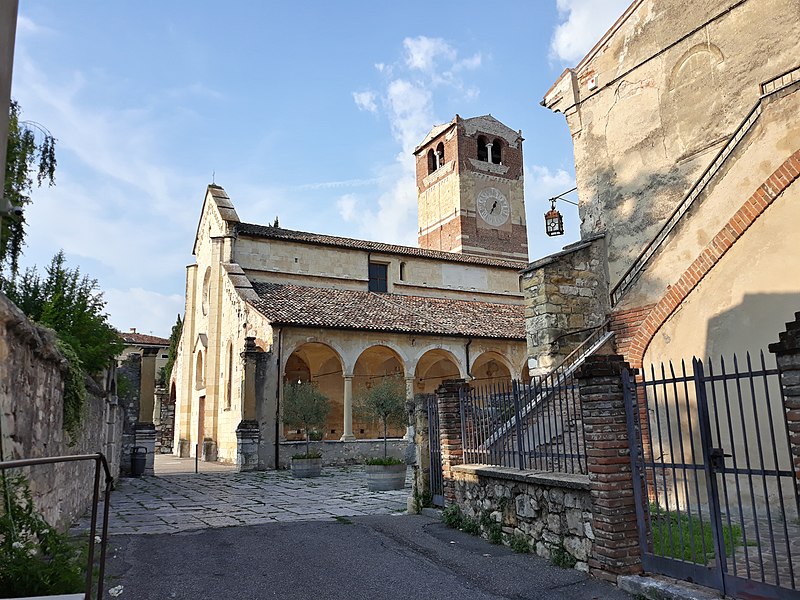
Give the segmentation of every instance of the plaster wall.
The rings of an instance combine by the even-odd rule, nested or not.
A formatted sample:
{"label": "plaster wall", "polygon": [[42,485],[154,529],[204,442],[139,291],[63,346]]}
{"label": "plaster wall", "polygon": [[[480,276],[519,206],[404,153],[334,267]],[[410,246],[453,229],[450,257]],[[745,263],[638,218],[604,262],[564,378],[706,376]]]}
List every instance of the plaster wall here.
{"label": "plaster wall", "polygon": [[565,115],[573,138],[583,237],[605,231],[607,238],[610,276],[612,287],[650,239],[760,96],[759,84],[797,66],[796,40],[800,37],[800,19],[790,17],[800,13],[800,0],[750,0],[733,4],[727,0],[707,0],[689,3],[659,0],[642,0],[625,21],[573,70],[565,73],[544,98],[546,106]]}
{"label": "plaster wall", "polygon": [[[736,212],[749,194],[753,193],[800,145],[800,121],[796,117],[800,112],[800,82],[765,100],[762,114],[752,129],[726,161],[722,171],[717,174],[706,190],[683,217],[667,242],[654,256],[632,288],[623,297],[617,308],[621,310],[658,301],[679,273],[683,272]],[[781,229],[765,231],[767,244],[757,252],[766,256],[772,237],[784,234]],[[752,267],[751,259],[745,258],[738,279],[744,278]],[[780,263],[779,255],[771,255],[771,262]],[[752,291],[757,294],[760,290],[757,286]],[[753,236],[753,231],[749,231],[747,237]]]}
{"label": "plaster wall", "polygon": [[[512,303],[520,303],[519,276],[516,269],[428,259],[409,256],[274,240],[241,237],[236,241],[235,258],[253,282],[258,281],[358,290],[368,290],[368,263],[374,262],[387,264],[388,293]],[[400,264],[403,263],[404,279],[400,279]]]}

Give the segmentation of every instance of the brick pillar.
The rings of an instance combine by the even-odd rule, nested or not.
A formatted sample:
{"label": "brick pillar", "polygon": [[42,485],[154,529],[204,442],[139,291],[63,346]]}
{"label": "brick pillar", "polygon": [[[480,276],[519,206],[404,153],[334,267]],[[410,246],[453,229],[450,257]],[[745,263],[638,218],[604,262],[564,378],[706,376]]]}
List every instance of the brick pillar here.
{"label": "brick pillar", "polygon": [[618,576],[641,572],[641,562],[624,401],[621,374],[622,369],[629,367],[620,355],[589,356],[578,374],[586,451],[592,503],[593,525],[595,540],[589,561],[590,573],[595,577],[616,583]]}
{"label": "brick pillar", "polygon": [[796,312],[794,321],[786,324],[786,330],[780,333],[779,342],[769,345],[769,350],[776,355],[777,364],[780,372],[780,378],[784,396],[784,405],[793,461],[796,478],[800,479],[800,312]]}
{"label": "brick pillar", "polygon": [[464,379],[444,380],[436,391],[438,402],[442,469],[445,505],[455,503],[455,482],[451,472],[452,467],[463,464],[463,444],[461,426],[459,393],[461,389],[467,387]]}

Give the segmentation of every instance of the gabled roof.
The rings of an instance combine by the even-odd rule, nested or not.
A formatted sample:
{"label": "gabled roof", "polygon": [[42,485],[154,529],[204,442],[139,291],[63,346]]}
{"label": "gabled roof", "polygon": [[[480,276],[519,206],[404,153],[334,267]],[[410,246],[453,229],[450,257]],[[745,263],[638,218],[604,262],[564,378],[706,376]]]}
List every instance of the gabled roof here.
{"label": "gabled roof", "polygon": [[122,333],[120,335],[126,345],[147,346],[167,347],[170,343],[168,339],[150,335],[133,332],[128,332]]}
{"label": "gabled roof", "polygon": [[364,240],[297,231],[275,227],[245,223],[239,223],[234,226],[237,235],[289,241],[310,244],[345,248],[392,254],[396,254],[437,260],[497,267],[518,270],[527,268],[527,262],[505,260],[464,254],[411,247]]}
{"label": "gabled roof", "polygon": [[524,306],[520,305],[390,294],[328,288],[315,288],[289,284],[263,283],[253,282],[253,288],[259,299],[248,301],[274,325],[289,325],[319,328],[361,330],[451,336],[525,340]]}
{"label": "gabled roof", "polygon": [[222,219],[227,222],[238,223],[239,219],[232,202],[223,188],[215,184],[208,184],[207,191],[198,222],[192,254],[195,255],[200,231],[200,225],[205,213],[206,205],[211,199]]}

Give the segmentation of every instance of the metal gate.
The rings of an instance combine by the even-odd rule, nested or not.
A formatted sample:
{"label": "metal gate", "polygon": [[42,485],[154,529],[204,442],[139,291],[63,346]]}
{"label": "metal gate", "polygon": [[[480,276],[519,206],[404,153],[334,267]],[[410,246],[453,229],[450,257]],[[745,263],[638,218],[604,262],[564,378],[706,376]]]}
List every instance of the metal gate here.
{"label": "metal gate", "polygon": [[783,398],[777,369],[766,368],[763,352],[755,369],[748,354],[744,366],[734,357],[732,363],[693,360],[689,374],[682,362],[678,374],[672,365],[639,376],[625,371],[623,377],[642,562],[645,569],[712,587],[739,598],[800,599],[800,501],[793,467]]}
{"label": "metal gate", "polygon": [[427,399],[428,431],[430,467],[429,474],[429,481],[432,503],[436,506],[444,506],[442,465],[441,458],[441,446],[438,407],[438,401],[436,395],[430,395]]}

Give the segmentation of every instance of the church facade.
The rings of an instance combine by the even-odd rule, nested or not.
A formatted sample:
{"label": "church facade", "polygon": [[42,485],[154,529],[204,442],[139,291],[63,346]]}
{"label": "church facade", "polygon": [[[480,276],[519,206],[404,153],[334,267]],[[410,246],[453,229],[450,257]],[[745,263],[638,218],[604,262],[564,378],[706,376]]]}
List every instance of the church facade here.
{"label": "church facade", "polygon": [[[390,375],[404,378],[409,401],[415,394],[433,392],[443,379],[462,378],[483,384],[528,377],[520,272],[527,264],[527,236],[523,191],[522,136],[489,115],[468,119],[459,118],[433,129],[416,150],[419,209],[419,248],[303,232],[241,222],[227,193],[215,184],[207,188],[193,250],[196,263],[187,267],[185,319],[172,384],[176,399],[175,445],[183,455],[238,464],[243,469],[276,467],[281,463],[280,443],[298,438],[300,432],[283,428],[280,421],[283,386],[287,382],[312,381],[328,396],[333,407],[323,432],[324,439],[357,447],[360,441],[377,438],[379,430],[353,413],[353,399],[377,379]],[[405,430],[391,432],[399,438]]]}

